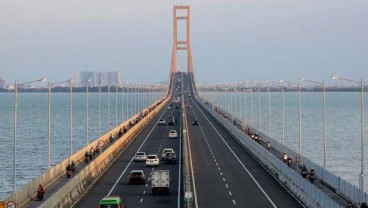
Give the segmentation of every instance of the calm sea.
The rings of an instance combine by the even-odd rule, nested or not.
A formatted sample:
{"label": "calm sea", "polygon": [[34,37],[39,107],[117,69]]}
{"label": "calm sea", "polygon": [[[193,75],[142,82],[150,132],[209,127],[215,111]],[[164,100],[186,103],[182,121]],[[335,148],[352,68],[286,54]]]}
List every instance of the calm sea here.
{"label": "calm sea", "polygon": [[[17,116],[16,181],[16,187],[19,188],[48,169],[48,93],[19,93],[18,100]],[[12,192],[13,186],[14,112],[14,93],[0,93],[0,199],[5,198],[8,194]],[[107,93],[101,93],[101,134],[104,134],[109,128],[109,123],[113,126],[120,123],[155,101],[160,99],[165,95],[158,93],[126,93],[120,94],[110,93],[109,97]],[[70,94],[66,93],[52,93],[51,102],[51,165],[55,165],[70,155]],[[75,152],[83,147],[87,144],[86,135],[86,113],[87,99],[85,93],[73,93],[73,152]],[[99,115],[98,111],[99,101],[98,93],[89,93],[89,134],[88,132],[89,142],[93,141],[99,137]]]}
{"label": "calm sea", "polygon": [[[326,167],[332,172],[357,186],[359,181],[358,177],[361,169],[361,101],[359,92],[326,92],[326,130],[327,136]],[[250,92],[218,93],[213,92],[204,94],[211,102],[215,103],[242,120],[246,117],[246,122],[263,131],[279,142],[282,142],[282,96],[281,92],[271,92],[270,97],[267,92]],[[302,154],[323,167],[323,101],[321,92],[301,92],[302,126]],[[285,99],[284,103],[285,107],[285,137],[284,144],[298,153],[299,147],[299,116],[298,92],[285,92]],[[368,145],[364,143],[364,167],[368,167]],[[364,124],[364,136],[367,133],[368,121]],[[364,178],[366,191],[368,187],[368,176]],[[367,111],[363,116],[367,119]],[[364,172],[368,171],[368,168],[364,168]],[[269,97],[271,106],[269,109]],[[366,97],[364,103],[368,102]]]}

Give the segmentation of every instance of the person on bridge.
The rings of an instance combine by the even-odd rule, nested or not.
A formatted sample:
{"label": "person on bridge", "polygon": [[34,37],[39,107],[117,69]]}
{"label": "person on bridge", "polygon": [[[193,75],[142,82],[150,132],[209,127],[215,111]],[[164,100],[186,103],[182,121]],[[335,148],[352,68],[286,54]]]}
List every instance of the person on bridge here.
{"label": "person on bridge", "polygon": [[43,199],[45,195],[45,191],[42,185],[40,183],[37,191],[37,199],[39,200],[43,200]]}
{"label": "person on bridge", "polygon": [[71,168],[72,172],[75,172],[76,168],[76,163],[73,159],[71,163]]}
{"label": "person on bridge", "polygon": [[110,142],[113,142],[113,137],[111,133],[109,138]]}

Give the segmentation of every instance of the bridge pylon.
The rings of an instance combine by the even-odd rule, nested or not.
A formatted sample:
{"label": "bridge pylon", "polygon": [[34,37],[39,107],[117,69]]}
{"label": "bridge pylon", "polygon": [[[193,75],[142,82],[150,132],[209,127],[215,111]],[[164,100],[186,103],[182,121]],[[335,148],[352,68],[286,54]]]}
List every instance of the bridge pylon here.
{"label": "bridge pylon", "polygon": [[[187,51],[187,62],[188,72],[193,72],[193,64],[192,57],[190,31],[190,7],[189,5],[187,6],[174,6],[173,9],[173,47],[171,65],[171,71],[170,69],[171,74],[177,72],[177,51],[182,50]],[[186,21],[186,40],[178,40],[178,21],[181,20]],[[177,10],[186,10],[186,16],[177,16]]]}

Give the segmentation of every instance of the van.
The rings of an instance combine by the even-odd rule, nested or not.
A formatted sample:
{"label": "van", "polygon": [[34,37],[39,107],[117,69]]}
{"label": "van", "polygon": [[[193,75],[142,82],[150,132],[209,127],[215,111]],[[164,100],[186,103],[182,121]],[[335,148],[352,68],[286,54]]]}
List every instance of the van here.
{"label": "van", "polygon": [[126,205],[122,203],[122,201],[120,197],[118,196],[112,196],[108,197],[104,197],[104,198],[100,200],[99,207],[100,208],[126,208]]}

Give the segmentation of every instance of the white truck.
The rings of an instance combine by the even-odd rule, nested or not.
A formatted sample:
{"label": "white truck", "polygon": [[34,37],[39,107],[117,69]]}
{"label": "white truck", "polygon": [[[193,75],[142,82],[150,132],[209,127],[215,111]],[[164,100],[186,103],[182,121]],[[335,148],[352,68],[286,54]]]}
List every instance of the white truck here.
{"label": "white truck", "polygon": [[161,193],[168,194],[169,194],[170,183],[169,170],[153,170],[151,174],[151,181],[152,193],[153,195]]}

